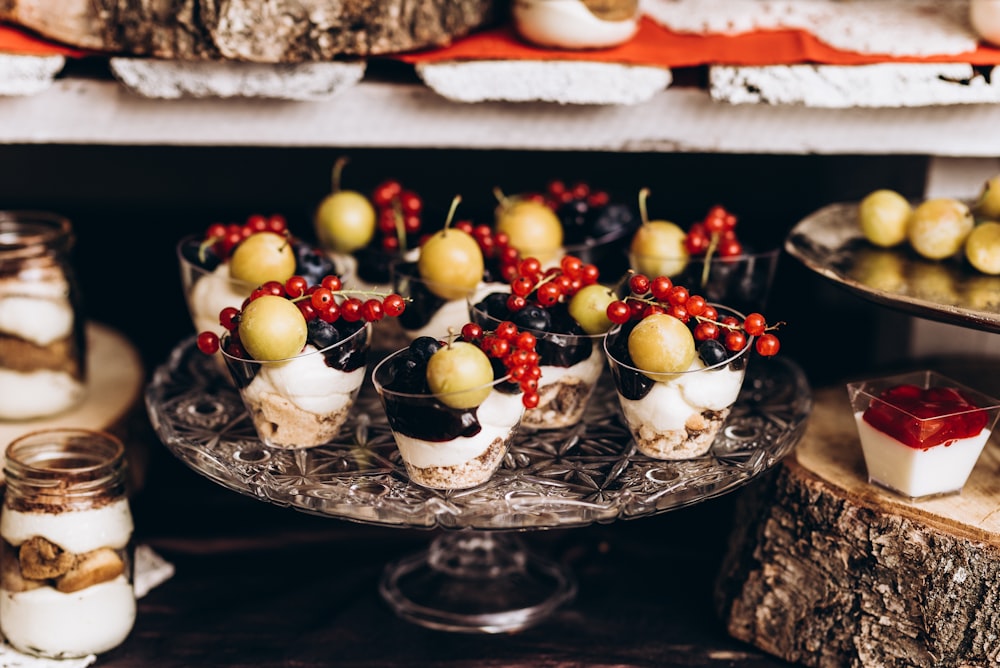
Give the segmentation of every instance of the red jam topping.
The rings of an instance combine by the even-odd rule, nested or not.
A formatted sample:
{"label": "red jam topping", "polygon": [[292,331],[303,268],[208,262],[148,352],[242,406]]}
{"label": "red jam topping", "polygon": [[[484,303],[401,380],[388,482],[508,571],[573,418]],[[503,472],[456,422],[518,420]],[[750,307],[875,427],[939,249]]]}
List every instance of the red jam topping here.
{"label": "red jam topping", "polygon": [[874,427],[910,447],[923,449],[978,435],[986,426],[988,419],[987,411],[979,409],[957,389],[944,387],[921,388],[911,384],[893,386],[883,391],[878,398],[873,400],[863,415],[864,420]]}

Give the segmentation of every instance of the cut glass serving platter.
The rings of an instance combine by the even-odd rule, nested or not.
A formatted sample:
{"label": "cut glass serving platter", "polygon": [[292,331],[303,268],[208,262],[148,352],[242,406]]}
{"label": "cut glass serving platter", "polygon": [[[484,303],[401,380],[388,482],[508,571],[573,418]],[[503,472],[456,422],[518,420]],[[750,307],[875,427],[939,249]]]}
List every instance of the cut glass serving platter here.
{"label": "cut glass serving platter", "polygon": [[428,628],[465,633],[508,633],[536,625],[576,595],[576,583],[568,570],[527,550],[519,536],[528,530],[585,525],[644,517],[692,505],[737,489],[773,467],[792,450],[805,431],[813,396],[802,369],[784,357],[751,359],[740,397],[707,456],[685,461],[658,461],[638,454],[619,413],[617,396],[607,371],[592,398],[585,421],[572,429],[520,432],[500,468],[487,483],[469,490],[435,491],[410,483],[383,411],[370,382],[366,382],[350,419],[332,443],[308,449],[274,449],[261,444],[238,394],[214,359],[199,352],[193,337],[180,343],[155,373],[144,397],[156,434],[174,455],[200,474],[229,489],[271,503],[308,513],[368,524],[443,530],[425,550],[386,565],[379,586],[380,595],[398,616]]}
{"label": "cut glass serving platter", "polygon": [[905,244],[891,249],[878,248],[864,239],[857,221],[857,203],[834,203],[817,210],[796,224],[786,239],[785,250],[810,269],[839,285],[873,302],[920,317],[987,331],[1000,332],[1000,276],[986,275],[975,270],[959,256],[947,260],[935,261],[921,258]]}

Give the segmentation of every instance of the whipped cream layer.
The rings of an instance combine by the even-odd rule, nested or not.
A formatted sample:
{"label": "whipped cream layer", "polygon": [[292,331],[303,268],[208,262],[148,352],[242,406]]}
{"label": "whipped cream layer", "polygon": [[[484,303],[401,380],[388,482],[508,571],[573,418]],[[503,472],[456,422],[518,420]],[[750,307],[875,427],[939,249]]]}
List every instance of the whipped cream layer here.
{"label": "whipped cream layer", "polygon": [[26,420],[59,413],[74,406],[84,398],[86,392],[85,385],[68,373],[42,369],[31,372],[21,372],[0,368],[0,395],[3,399],[0,403],[0,419],[9,420]]}
{"label": "whipped cream layer", "polygon": [[0,618],[7,640],[17,648],[55,658],[83,656],[105,652],[117,646],[127,637],[133,626],[136,615],[136,603],[133,588],[125,576],[121,575],[112,580],[94,585],[73,593],[62,593],[52,587],[46,586],[20,592],[3,592],[0,596]]}
{"label": "whipped cream layer", "polygon": [[[422,468],[458,465],[474,459],[484,453],[496,439],[506,439],[521,418],[524,408],[520,394],[507,394],[493,390],[477,409],[476,414],[481,426],[480,432],[470,437],[463,436],[444,442],[417,439],[394,431],[394,435],[401,457],[413,466]],[[433,416],[428,416],[428,420],[434,420]]]}
{"label": "whipped cream layer", "polygon": [[43,347],[70,336],[73,331],[75,316],[69,297],[69,285],[64,281],[47,281],[45,282],[20,282],[13,286],[0,289],[0,333],[12,335]]}
{"label": "whipped cream layer", "polygon": [[964,486],[992,432],[985,428],[976,436],[951,441],[923,449],[910,447],[891,436],[875,428],[863,419],[863,412],[859,411],[854,414],[870,481],[914,498],[958,491]]}
{"label": "whipped cream layer", "polygon": [[189,310],[197,332],[210,331],[221,334],[225,331],[219,322],[219,314],[226,307],[240,308],[243,302],[254,288],[231,278],[228,264],[222,263],[213,272],[207,273],[196,279],[188,297]]}
{"label": "whipped cream layer", "polygon": [[324,356],[311,344],[307,344],[302,354],[287,361],[263,364],[251,383],[243,391],[245,400],[255,403],[260,402],[265,395],[275,394],[286,399],[303,411],[323,415],[335,413],[352,402],[365,377],[365,366],[360,367],[350,372],[341,371],[327,365]]}
{"label": "whipped cream layer", "polygon": [[103,547],[118,549],[126,547],[133,532],[133,520],[127,499],[118,499],[99,507],[80,510],[66,509],[60,512],[24,512],[5,507],[0,515],[0,536],[15,547],[34,536],[41,536],[67,551],[79,554]]}
{"label": "whipped cream layer", "polygon": [[629,424],[641,424],[657,432],[663,432],[683,430],[690,415],[708,411],[721,411],[735,403],[743,383],[744,369],[735,370],[728,366],[715,370],[691,373],[706,368],[697,356],[686,372],[654,383],[650,391],[642,399],[633,400],[618,396],[625,417]]}

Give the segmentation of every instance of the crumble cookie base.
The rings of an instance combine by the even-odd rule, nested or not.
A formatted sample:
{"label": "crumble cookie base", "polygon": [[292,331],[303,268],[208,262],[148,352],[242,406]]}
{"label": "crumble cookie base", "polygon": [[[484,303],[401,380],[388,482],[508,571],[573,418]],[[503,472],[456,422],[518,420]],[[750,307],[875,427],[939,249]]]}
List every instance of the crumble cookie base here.
{"label": "crumble cookie base", "polygon": [[556,382],[539,388],[539,402],[538,406],[525,412],[522,421],[522,426],[532,429],[555,429],[575,425],[581,421],[590,397],[596,384],[588,383],[579,378],[567,377]]}
{"label": "crumble cookie base", "polygon": [[266,393],[261,396],[259,403],[253,404],[246,402],[249,413],[259,436],[268,446],[294,449],[318,446],[329,442],[336,437],[349,414],[353,401],[332,414],[318,414],[302,410],[285,398],[273,393]]}
{"label": "crumble cookie base", "polygon": [[657,432],[645,424],[629,425],[638,451],[645,455],[656,459],[671,460],[689,459],[699,457],[708,453],[716,436],[728,417],[731,409],[727,408],[721,411],[706,411],[699,413],[693,413],[688,417],[684,429],[661,432]]}
{"label": "crumble cookie base", "polygon": [[460,464],[445,466],[417,467],[403,460],[411,481],[422,486],[434,489],[463,489],[476,486],[489,480],[500,465],[508,449],[513,436],[513,432],[506,439],[496,438],[479,456]]}

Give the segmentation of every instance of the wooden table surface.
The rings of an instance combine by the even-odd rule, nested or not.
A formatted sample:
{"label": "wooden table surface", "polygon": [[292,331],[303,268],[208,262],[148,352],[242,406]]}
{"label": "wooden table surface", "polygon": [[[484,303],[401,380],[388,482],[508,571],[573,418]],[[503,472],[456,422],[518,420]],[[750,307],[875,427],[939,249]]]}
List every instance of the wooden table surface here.
{"label": "wooden table surface", "polygon": [[99,657],[95,665],[108,668],[191,667],[308,668],[318,666],[685,666],[767,668],[788,665],[728,636],[713,608],[714,579],[726,548],[736,494],[647,519],[523,534],[527,547],[569,568],[578,582],[578,596],[542,624],[514,634],[476,635],[429,630],[395,616],[378,594],[377,584],[385,563],[425,548],[435,534],[430,531],[371,526],[304,514],[237,494],[212,483],[174,458],[153,436],[145,484],[133,498],[137,542],[147,544],[176,567],[175,575],[140,599],[136,627],[123,645]]}

